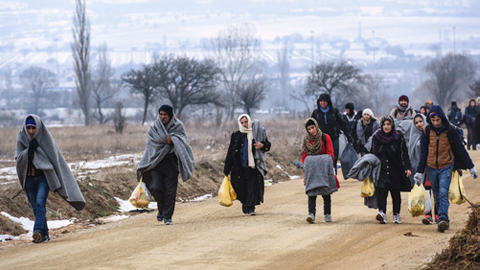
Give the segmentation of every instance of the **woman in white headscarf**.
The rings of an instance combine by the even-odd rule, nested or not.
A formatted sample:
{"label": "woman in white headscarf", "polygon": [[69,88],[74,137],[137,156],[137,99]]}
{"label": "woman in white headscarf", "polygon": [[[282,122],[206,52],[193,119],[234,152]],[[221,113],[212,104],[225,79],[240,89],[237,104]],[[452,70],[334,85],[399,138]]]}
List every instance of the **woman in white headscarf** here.
{"label": "woman in white headscarf", "polygon": [[[413,125],[410,132],[409,149],[409,158],[410,156],[412,174],[410,178],[412,185],[414,184],[413,176],[416,172],[420,158],[420,141],[424,126],[427,125],[426,118],[423,114],[419,113],[414,116],[413,121]],[[428,225],[433,224],[434,220],[431,211],[425,214],[422,220],[422,224]],[[430,182],[425,178],[423,183],[426,190],[431,190],[432,188]],[[435,220],[438,220],[438,212],[437,207],[434,207],[435,213]]]}
{"label": "woman in white headscarf", "polygon": [[232,133],[227,155],[225,160],[224,173],[227,177],[231,173],[231,182],[234,189],[237,194],[237,199],[242,202],[242,210],[244,214],[251,215],[255,215],[255,206],[263,202],[264,188],[264,178],[267,171],[265,161],[265,152],[270,150],[271,144],[268,140],[264,127],[256,119],[253,123],[251,119],[247,114],[241,114],[238,119],[239,131]]}

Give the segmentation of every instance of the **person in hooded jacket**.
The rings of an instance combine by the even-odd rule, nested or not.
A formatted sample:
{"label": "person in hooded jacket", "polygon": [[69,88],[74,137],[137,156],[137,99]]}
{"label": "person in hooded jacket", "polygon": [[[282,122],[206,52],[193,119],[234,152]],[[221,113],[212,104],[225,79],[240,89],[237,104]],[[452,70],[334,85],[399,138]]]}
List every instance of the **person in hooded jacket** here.
{"label": "person in hooded jacket", "polygon": [[249,115],[243,114],[238,117],[238,124],[239,130],[232,134],[225,161],[224,170],[224,176],[231,174],[231,183],[237,195],[237,199],[242,203],[242,210],[244,214],[251,216],[256,215],[255,209],[257,205],[263,202],[264,194],[264,178],[267,173],[265,158],[265,153],[271,149],[271,144],[268,140],[265,129],[258,120],[252,121]]}
{"label": "person in hooded jacket", "polygon": [[455,100],[451,102],[451,106],[448,110],[448,115],[447,115],[449,122],[453,124],[458,127],[462,124],[462,120],[463,120],[461,109],[458,106]]}
{"label": "person in hooded jacket", "polygon": [[475,99],[470,99],[469,104],[465,109],[464,120],[465,124],[467,127],[467,149],[470,150],[472,146],[474,151],[475,149],[476,151],[476,143],[475,124],[475,119],[477,115],[478,110],[477,109],[477,105]]}
{"label": "person in hooded jacket", "polygon": [[337,109],[333,107],[331,99],[329,94],[324,93],[320,95],[317,101],[317,108],[312,113],[311,117],[316,120],[320,129],[324,133],[329,135],[332,141],[334,152],[334,161],[335,173],[337,170],[337,163],[339,155],[339,137],[342,130],[345,135],[350,143],[353,143],[353,139],[351,135],[348,123],[343,115]]}
{"label": "person in hooded jacket", "polygon": [[373,110],[366,108],[368,109],[363,110],[363,118],[358,121],[356,129],[357,145],[358,152],[363,156],[368,153],[371,151],[366,147],[367,143],[370,138],[376,131],[380,126],[377,120],[374,116]]}
{"label": "person in hooded jacket", "polygon": [[[424,127],[420,143],[421,152],[417,172],[414,176],[414,179],[417,184],[421,184],[424,180],[425,176],[425,170],[427,170],[427,177],[431,184],[434,196],[435,204],[438,208],[439,221],[437,230],[442,233],[449,228],[450,221],[448,216],[449,200],[449,195],[448,193],[452,177],[452,173],[455,165],[458,166],[468,168],[473,178],[476,179],[478,174],[463,144],[462,131],[450,124],[442,108],[438,105],[433,105],[429,111],[429,115],[427,119],[428,125]],[[449,131],[452,138],[449,138]]]}
{"label": "person in hooded jacket", "polygon": [[412,186],[409,178],[411,174],[411,166],[407,147],[404,139],[402,135],[396,131],[394,119],[390,116],[383,116],[380,122],[380,128],[375,133],[372,142],[372,153],[380,159],[381,163],[380,175],[375,187],[375,191],[378,195],[378,202],[379,212],[375,218],[382,224],[387,224],[386,210],[388,193],[390,192],[392,198],[393,208],[393,221],[396,225],[401,223],[400,213],[401,207],[401,191],[410,192]]}

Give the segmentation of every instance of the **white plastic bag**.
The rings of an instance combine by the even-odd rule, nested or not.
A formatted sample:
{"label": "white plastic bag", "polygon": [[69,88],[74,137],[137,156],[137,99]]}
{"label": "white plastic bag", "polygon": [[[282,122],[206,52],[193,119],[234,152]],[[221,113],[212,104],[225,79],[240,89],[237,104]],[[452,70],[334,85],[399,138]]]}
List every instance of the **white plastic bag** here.
{"label": "white plastic bag", "polygon": [[139,183],[132,193],[129,199],[130,203],[134,206],[138,208],[148,208],[151,196],[145,184],[142,180],[144,179],[142,178],[141,178]]}
{"label": "white plastic bag", "polygon": [[426,214],[432,211],[432,204],[430,190],[426,190],[425,192],[427,193],[427,197],[425,201],[425,205],[424,214]]}

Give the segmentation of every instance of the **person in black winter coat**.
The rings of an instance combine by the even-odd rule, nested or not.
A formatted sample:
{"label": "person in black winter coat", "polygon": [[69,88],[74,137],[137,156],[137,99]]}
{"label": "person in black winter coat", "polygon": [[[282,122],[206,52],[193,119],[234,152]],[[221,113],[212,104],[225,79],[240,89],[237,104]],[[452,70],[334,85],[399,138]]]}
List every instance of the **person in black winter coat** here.
{"label": "person in black winter coat", "polygon": [[476,151],[476,146],[477,140],[476,142],[475,125],[475,121],[477,114],[478,110],[477,109],[477,105],[474,99],[469,100],[469,106],[465,107],[464,122],[467,127],[467,133],[468,131],[467,138],[467,149],[470,150],[472,146],[474,151],[475,149]]}
{"label": "person in black winter coat", "polygon": [[237,199],[241,201],[243,213],[251,216],[255,215],[255,206],[263,202],[264,192],[264,178],[267,171],[264,153],[270,150],[271,144],[268,140],[264,127],[256,120],[253,123],[248,115],[244,114],[239,116],[238,120],[239,130],[232,134],[230,143],[225,161],[224,170],[225,177],[231,173],[231,183],[237,195]]}
{"label": "person in black winter coat", "polygon": [[313,118],[316,120],[319,126],[320,130],[329,135],[332,141],[333,146],[334,150],[334,161],[335,171],[337,171],[337,164],[339,153],[339,137],[342,130],[350,143],[353,142],[348,123],[344,116],[337,109],[333,107],[331,99],[329,94],[324,94],[320,95],[317,101],[317,109],[314,110],[311,116]]}
{"label": "person in black winter coat", "polygon": [[403,136],[395,130],[395,122],[391,116],[383,116],[380,122],[380,128],[375,133],[372,142],[372,153],[380,159],[381,165],[380,176],[376,184],[376,192],[378,195],[379,212],[375,218],[382,224],[386,224],[386,210],[388,193],[390,192],[392,198],[393,208],[393,222],[397,224],[401,223],[400,213],[401,203],[401,191],[406,191],[410,192],[412,186],[409,178],[411,174],[411,166],[407,147]]}

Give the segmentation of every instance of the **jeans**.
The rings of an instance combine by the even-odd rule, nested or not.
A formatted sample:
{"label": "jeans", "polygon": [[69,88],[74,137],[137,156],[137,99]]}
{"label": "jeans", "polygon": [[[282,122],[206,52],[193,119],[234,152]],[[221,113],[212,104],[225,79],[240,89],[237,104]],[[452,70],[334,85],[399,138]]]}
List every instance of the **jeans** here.
{"label": "jeans", "polygon": [[434,195],[435,206],[438,206],[438,211],[439,219],[441,220],[443,219],[449,221],[448,215],[449,201],[449,193],[448,195],[449,187],[451,182],[453,165],[440,169],[436,169],[429,167],[427,169],[428,178],[432,186],[432,190]]}
{"label": "jeans", "polygon": [[25,188],[26,188],[27,195],[32,207],[35,218],[33,232],[40,232],[42,236],[46,236],[49,232],[46,219],[46,203],[49,192],[49,188],[48,183],[44,175],[39,176],[31,176],[27,177]]}

